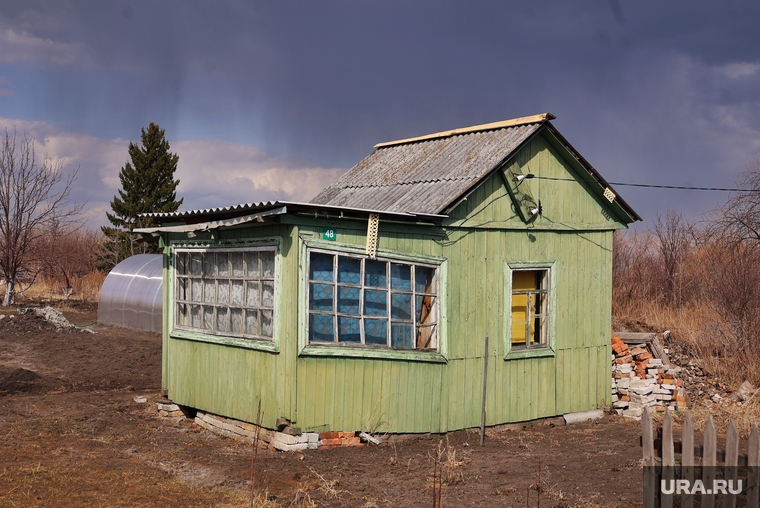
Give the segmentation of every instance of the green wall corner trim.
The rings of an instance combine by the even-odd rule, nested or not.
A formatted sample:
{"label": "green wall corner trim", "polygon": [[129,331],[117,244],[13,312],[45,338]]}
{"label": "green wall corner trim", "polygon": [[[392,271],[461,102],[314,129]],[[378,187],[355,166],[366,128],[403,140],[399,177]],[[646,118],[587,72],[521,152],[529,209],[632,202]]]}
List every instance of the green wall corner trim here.
{"label": "green wall corner trim", "polygon": [[299,356],[330,357],[394,360],[437,363],[447,363],[446,357],[439,353],[431,351],[397,350],[386,348],[355,347],[349,346],[336,346],[308,345],[301,349]]}
{"label": "green wall corner trim", "polygon": [[174,329],[170,335],[171,339],[195,341],[225,346],[256,350],[274,353],[280,353],[278,344],[272,341],[233,337],[205,334],[182,330]]}

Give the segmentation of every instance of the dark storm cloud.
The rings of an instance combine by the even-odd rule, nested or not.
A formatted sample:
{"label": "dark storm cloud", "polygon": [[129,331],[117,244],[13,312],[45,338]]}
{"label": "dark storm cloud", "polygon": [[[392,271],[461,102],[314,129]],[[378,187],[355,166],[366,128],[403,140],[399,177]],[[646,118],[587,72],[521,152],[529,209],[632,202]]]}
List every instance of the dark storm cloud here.
{"label": "dark storm cloud", "polygon": [[[50,121],[58,127],[99,136],[134,139],[149,121],[158,121],[172,139],[216,138],[256,147],[282,157],[306,158],[326,168],[349,167],[381,141],[547,111],[559,115],[555,124],[608,179],[652,183],[716,185],[742,169],[758,151],[760,80],[760,47],[756,28],[760,3],[588,1],[582,2],[337,2],[27,2],[0,7],[0,29],[28,34],[31,56],[20,63],[0,63],[0,76],[15,96],[0,96],[3,115]],[[720,197],[618,189],[648,219],[651,211],[672,207],[694,212],[708,208]],[[35,84],[20,91],[17,84],[27,79]],[[33,58],[43,54],[50,55],[46,66]]]}

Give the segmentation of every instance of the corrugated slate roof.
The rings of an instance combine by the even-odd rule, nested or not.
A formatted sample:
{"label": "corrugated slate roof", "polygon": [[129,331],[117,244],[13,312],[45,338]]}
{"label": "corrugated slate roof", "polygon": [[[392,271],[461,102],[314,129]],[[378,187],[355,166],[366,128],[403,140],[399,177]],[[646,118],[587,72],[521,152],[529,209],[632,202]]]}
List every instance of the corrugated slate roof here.
{"label": "corrugated slate roof", "polygon": [[505,128],[502,123],[490,124],[377,145],[377,149],[314,198],[311,203],[342,207],[353,207],[398,212],[407,212],[425,214],[440,214],[453,202],[484,178],[536,132],[551,114],[525,118],[526,122],[521,124],[519,120],[509,121]]}
{"label": "corrugated slate roof", "polygon": [[[331,185],[327,187],[308,203],[272,201],[181,212],[143,214],[158,219],[181,220],[188,224],[211,218],[218,220],[281,207],[289,213],[319,210],[336,213],[351,212],[391,214],[406,220],[414,219],[437,220],[443,218],[453,206],[510,157],[539,130],[545,127],[585,170],[596,184],[595,191],[599,195],[612,188],[601,176],[556,130],[549,121],[555,118],[550,112],[545,114],[435,133],[424,136],[377,144],[374,151]],[[642,219],[621,197],[614,194],[613,206],[626,222]]]}

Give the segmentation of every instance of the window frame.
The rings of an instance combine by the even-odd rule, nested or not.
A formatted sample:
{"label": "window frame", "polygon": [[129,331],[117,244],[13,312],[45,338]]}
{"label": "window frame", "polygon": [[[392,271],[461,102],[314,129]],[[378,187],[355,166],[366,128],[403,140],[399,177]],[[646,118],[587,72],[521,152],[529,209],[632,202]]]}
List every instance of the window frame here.
{"label": "window frame", "polygon": [[[555,261],[551,260],[544,261],[514,262],[505,262],[504,275],[504,292],[505,310],[504,314],[505,360],[512,359],[555,356],[556,321],[555,317],[556,311],[556,287],[555,280],[556,276]],[[539,271],[547,271],[545,276],[547,288],[542,291],[546,298],[545,326],[541,332],[545,337],[543,344],[531,346],[529,341],[526,337],[526,346],[516,346],[512,344],[512,302],[513,292],[512,288],[513,272],[520,271]]]}
{"label": "window frame", "polygon": [[[281,238],[267,238],[251,241],[211,245],[205,244],[185,244],[173,245],[170,251],[170,290],[168,318],[171,338],[189,340],[265,351],[279,354],[280,330],[279,319],[281,303],[281,279],[283,267],[283,262],[281,254]],[[272,334],[271,338],[231,332],[218,332],[186,326],[178,326],[176,321],[178,277],[178,254],[184,252],[193,253],[216,252],[249,252],[252,251],[272,251],[274,255],[274,278],[247,279],[245,273],[241,279],[245,283],[250,280],[272,280],[274,285],[272,313]],[[230,274],[227,280],[238,280]],[[228,302],[227,308],[237,307]],[[246,309],[245,300],[241,308]]]}
{"label": "window frame", "polygon": [[[436,327],[438,344],[437,349],[411,349],[388,346],[366,345],[362,343],[338,343],[336,334],[336,342],[318,342],[310,343],[308,335],[309,320],[310,252],[323,252],[329,254],[369,259],[363,246],[324,241],[301,234],[301,242],[299,270],[299,356],[340,357],[393,359],[429,362],[445,363],[448,346],[446,332],[446,273],[447,261],[443,258],[405,253],[384,249],[378,249],[376,259],[391,263],[423,265],[436,269],[437,281]],[[388,323],[391,324],[391,316],[387,315]],[[389,282],[388,286],[389,300],[391,291]]]}

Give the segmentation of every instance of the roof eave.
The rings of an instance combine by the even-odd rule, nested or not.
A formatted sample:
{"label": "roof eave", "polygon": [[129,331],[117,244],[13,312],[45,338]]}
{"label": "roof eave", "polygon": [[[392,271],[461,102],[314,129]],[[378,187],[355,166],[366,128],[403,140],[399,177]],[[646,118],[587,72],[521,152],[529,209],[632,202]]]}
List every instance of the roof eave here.
{"label": "roof eave", "polygon": [[625,217],[619,217],[627,224],[643,220],[638,214],[602,176],[567,140],[550,122],[546,122],[545,127],[551,134],[573,158],[577,161],[579,165],[585,169],[599,187],[600,194],[603,194],[605,189],[608,189],[616,195],[610,205],[617,205],[617,208],[624,213]]}

